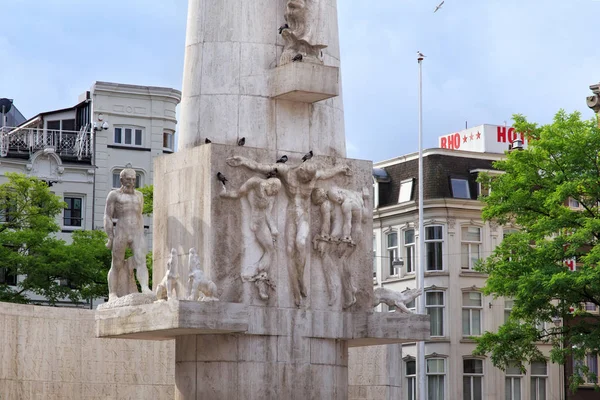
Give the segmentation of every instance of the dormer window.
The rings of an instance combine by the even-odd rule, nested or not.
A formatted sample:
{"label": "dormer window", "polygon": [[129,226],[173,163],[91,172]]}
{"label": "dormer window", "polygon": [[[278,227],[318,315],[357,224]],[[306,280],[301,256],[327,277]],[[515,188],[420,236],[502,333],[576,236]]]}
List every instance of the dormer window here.
{"label": "dormer window", "polygon": [[413,183],[414,179],[412,178],[402,181],[401,181],[400,185],[399,198],[398,202],[401,203],[410,201],[412,199],[412,195]]}
{"label": "dormer window", "polygon": [[471,199],[469,184],[468,180],[463,178],[451,178],[451,182],[452,196],[455,198],[467,199]]}

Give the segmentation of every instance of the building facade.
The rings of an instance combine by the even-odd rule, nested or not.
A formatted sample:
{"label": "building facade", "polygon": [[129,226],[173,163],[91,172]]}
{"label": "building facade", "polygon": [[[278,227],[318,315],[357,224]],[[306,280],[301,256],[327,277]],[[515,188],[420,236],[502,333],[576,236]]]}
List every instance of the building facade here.
{"label": "building facade", "polygon": [[[487,331],[494,331],[503,324],[512,307],[510,299],[487,297],[481,292],[487,276],[474,270],[477,260],[490,255],[493,250],[513,228],[482,221],[481,212],[484,204],[476,199],[486,191],[475,181],[480,172],[495,173],[492,163],[504,155],[475,149],[469,151],[445,148],[424,150],[423,161],[425,255],[418,253],[418,154],[411,154],[374,164],[374,220],[373,243],[374,248],[373,275],[374,285],[400,291],[417,287],[416,270],[420,257],[424,255],[425,275],[425,293],[416,300],[425,302],[425,308],[431,319],[431,339],[425,345],[427,399],[436,400],[468,399],[507,400],[529,399],[534,400],[564,399],[563,368],[548,361],[528,365],[526,374],[521,374],[518,368],[510,368],[505,372],[494,367],[489,359],[471,355],[476,346],[473,338]],[[405,399],[416,400],[417,374],[417,344],[403,345],[402,382]],[[507,136],[510,128],[484,126],[457,133],[462,145],[476,140],[501,142]],[[548,357],[551,345],[540,345],[542,352]],[[400,268],[395,260],[400,260],[404,263]],[[416,309],[416,302],[410,305]]]}
{"label": "building facade", "polygon": [[[106,198],[110,190],[120,187],[119,174],[123,169],[129,167],[137,171],[137,187],[153,184],[153,160],[157,156],[173,152],[176,127],[176,108],[181,98],[180,91],[169,88],[131,85],[103,82],[95,82],[91,89],[80,96],[78,103],[72,107],[41,113],[13,127],[4,127],[0,135],[0,183],[6,182],[5,172],[16,172],[36,176],[47,182],[53,192],[64,200],[68,206],[58,218],[61,229],[60,237],[68,241],[71,233],[76,230],[103,229],[103,217]],[[149,252],[152,245],[152,217],[144,217],[146,238]]]}

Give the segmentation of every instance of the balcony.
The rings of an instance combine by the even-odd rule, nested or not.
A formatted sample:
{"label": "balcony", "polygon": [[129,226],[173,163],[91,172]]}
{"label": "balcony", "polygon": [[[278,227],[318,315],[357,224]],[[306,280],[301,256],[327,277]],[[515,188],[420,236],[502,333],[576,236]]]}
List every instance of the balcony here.
{"label": "balcony", "polygon": [[0,157],[27,158],[39,151],[50,151],[60,156],[64,161],[90,163],[92,155],[91,146],[91,130],[89,125],[83,127],[79,131],[51,130],[39,128],[14,128],[6,127],[0,128]]}

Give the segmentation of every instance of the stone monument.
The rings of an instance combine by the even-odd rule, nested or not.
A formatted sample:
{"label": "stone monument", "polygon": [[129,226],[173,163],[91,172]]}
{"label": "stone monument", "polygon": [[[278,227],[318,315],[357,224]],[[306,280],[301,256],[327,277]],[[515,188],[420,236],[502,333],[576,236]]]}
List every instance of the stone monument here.
{"label": "stone monument", "polygon": [[[179,276],[189,276],[203,268],[201,280],[212,283],[214,301],[167,300],[150,304],[99,310],[97,314],[97,336],[154,340],[176,339],[176,399],[346,399],[348,394],[348,347],[412,342],[429,338],[428,316],[410,314],[373,312],[372,251],[371,247],[372,215],[372,162],[346,159],[342,100],[340,94],[337,6],[334,0],[190,0],[189,5],[179,152],[155,160],[154,223],[154,276],[163,276],[171,254],[178,254]],[[183,263],[193,247],[195,262]]]}

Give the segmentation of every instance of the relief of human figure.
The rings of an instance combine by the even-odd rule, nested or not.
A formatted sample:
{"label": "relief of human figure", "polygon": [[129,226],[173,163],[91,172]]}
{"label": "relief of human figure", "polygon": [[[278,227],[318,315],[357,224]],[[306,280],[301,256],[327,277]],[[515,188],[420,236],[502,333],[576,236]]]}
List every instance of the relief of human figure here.
{"label": "relief of human figure", "polygon": [[[109,302],[126,295],[132,293],[131,289],[134,285],[130,282],[130,263],[134,262],[132,266],[136,271],[137,279],[144,294],[153,295],[148,285],[149,277],[146,262],[146,245],[144,235],[144,224],[142,215],[143,203],[143,194],[135,189],[136,175],[135,170],[127,168],[120,172],[121,187],[110,192],[107,197],[104,215],[104,229],[108,236],[106,247],[112,250],[112,263],[108,274]],[[126,263],[125,254],[127,248],[131,249],[133,255]],[[117,221],[115,226],[113,220]]]}
{"label": "relief of human figure", "polygon": [[269,296],[268,288],[273,289],[275,285],[269,275],[276,253],[275,244],[279,235],[272,213],[274,201],[281,188],[282,184],[278,178],[272,177],[266,179],[259,177],[251,177],[236,191],[228,191],[223,183],[220,197],[234,199],[247,198],[251,207],[250,229],[254,234],[263,252],[261,258],[254,264],[244,267],[241,275],[244,282],[254,282],[257,287],[261,299],[268,300]]}
{"label": "relief of human figure", "polygon": [[292,262],[289,264],[290,282],[296,306],[301,306],[302,298],[307,296],[307,290],[304,281],[304,272],[307,255],[307,240],[309,232],[310,196],[318,181],[329,179],[341,174],[352,175],[349,166],[342,166],[320,169],[314,161],[309,160],[297,166],[292,166],[280,163],[267,164],[259,163],[241,156],[236,156],[227,159],[228,166],[237,167],[244,167],[252,171],[268,174],[276,170],[278,176],[282,182],[289,200],[286,221],[286,242],[287,253]]}
{"label": "relief of human figure", "polygon": [[[328,189],[317,188],[312,191],[312,203],[319,206],[321,214],[321,231],[313,240],[314,247],[323,259],[328,249],[332,250],[335,243],[338,248],[337,254],[339,258],[351,256],[362,237],[362,224],[366,223],[367,212],[366,205],[370,196],[368,191],[364,190],[362,194],[358,192],[334,186]],[[344,298],[344,309],[352,306],[356,301],[356,288],[352,282],[351,272],[347,267],[347,263],[341,262],[342,272],[342,282]],[[331,276],[332,272],[328,266],[323,264],[324,274],[330,298],[330,306],[335,300],[336,287]],[[334,238],[331,221],[341,225],[342,237]],[[340,206],[342,221],[335,221],[334,205]]]}

